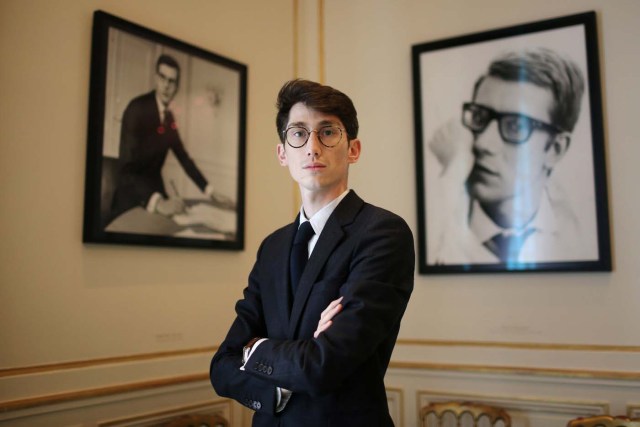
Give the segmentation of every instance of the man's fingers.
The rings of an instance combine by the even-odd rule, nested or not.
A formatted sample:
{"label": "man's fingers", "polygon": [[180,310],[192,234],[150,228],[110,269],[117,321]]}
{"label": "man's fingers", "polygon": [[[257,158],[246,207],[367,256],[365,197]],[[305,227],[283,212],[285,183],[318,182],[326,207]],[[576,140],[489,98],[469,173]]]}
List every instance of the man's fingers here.
{"label": "man's fingers", "polygon": [[331,325],[332,323],[332,321],[328,321],[328,322],[318,326],[317,330],[314,333],[314,338],[317,338],[319,335],[321,333],[328,329]]}
{"label": "man's fingers", "polygon": [[326,314],[327,313],[333,309],[342,301],[343,297],[339,297],[338,299],[332,301],[323,312],[322,311],[321,317],[324,317]]}
{"label": "man's fingers", "polygon": [[343,306],[338,302],[336,305],[328,307],[321,315],[321,317],[319,323],[322,323],[331,320],[335,315],[341,311]]}
{"label": "man's fingers", "polygon": [[328,320],[332,319],[336,314],[342,310],[342,304],[338,304],[330,310],[326,315],[327,319]]}
{"label": "man's fingers", "polygon": [[328,329],[332,324],[332,318],[336,315],[341,311],[343,307],[341,303],[343,297],[333,300],[321,314],[316,331],[314,333],[314,338],[318,338],[319,334]]}

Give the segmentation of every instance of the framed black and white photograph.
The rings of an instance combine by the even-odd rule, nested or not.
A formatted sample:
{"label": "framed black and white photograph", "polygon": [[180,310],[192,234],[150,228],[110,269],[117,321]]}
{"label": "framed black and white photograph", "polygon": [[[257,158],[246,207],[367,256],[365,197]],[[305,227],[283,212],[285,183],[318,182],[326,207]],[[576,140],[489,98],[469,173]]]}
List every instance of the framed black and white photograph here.
{"label": "framed black and white photograph", "polygon": [[561,271],[611,271],[611,262],[602,106],[595,11],[412,45],[418,218],[419,272],[425,274],[480,272]]}
{"label": "framed black and white photograph", "polygon": [[93,22],[83,241],[89,243],[104,243],[242,250],[244,246],[244,210],[247,67],[243,64],[101,11],[95,11]]}

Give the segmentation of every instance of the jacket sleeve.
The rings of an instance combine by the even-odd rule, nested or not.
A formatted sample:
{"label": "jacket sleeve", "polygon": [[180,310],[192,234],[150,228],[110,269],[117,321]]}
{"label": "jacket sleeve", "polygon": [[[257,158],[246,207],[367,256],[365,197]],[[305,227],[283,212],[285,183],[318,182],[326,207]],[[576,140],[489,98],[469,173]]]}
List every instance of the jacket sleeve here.
{"label": "jacket sleeve", "polygon": [[[242,363],[242,348],[254,337],[266,337],[266,330],[260,296],[259,274],[259,265],[257,261],[249,277],[249,283],[244,292],[244,297],[236,305],[236,317],[225,339],[213,358],[210,367],[210,380],[215,390],[218,395],[231,398],[256,411],[262,411],[275,415],[276,401],[276,387],[268,382],[254,376],[245,371],[240,370]],[[258,252],[258,259],[262,250],[262,245]]]}
{"label": "jacket sleeve", "polygon": [[321,395],[335,390],[364,363],[376,357],[380,364],[380,371],[385,371],[398,332],[399,326],[413,288],[415,258],[412,233],[404,220],[394,215],[385,215],[377,220],[367,221],[367,226],[361,231],[353,248],[347,280],[340,288],[340,294],[343,298],[343,309],[333,320],[332,326],[317,338],[298,340],[284,340],[270,339],[262,343],[253,353],[247,364],[247,370],[253,377],[293,391],[313,395]]}
{"label": "jacket sleeve", "polygon": [[176,129],[171,131],[175,133],[175,138],[172,139],[171,148],[183,169],[191,179],[199,188],[203,192],[208,184],[209,183],[186,150]]}
{"label": "jacket sleeve", "polygon": [[140,154],[143,150],[143,144],[144,132],[142,125],[147,118],[139,102],[135,100],[128,105],[123,114],[120,139],[119,157],[120,173],[120,184],[119,189],[121,196],[126,198],[128,202],[127,208],[135,206],[146,206],[151,196],[156,190],[153,182],[144,174],[139,173],[140,164],[146,160]]}

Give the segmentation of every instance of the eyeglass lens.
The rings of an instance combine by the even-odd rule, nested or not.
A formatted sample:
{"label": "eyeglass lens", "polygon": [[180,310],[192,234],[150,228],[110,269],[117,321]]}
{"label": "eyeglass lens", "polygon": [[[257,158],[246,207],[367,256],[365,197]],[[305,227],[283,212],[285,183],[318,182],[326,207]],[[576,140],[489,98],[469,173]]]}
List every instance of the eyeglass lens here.
{"label": "eyeglass lens", "polygon": [[286,141],[288,144],[294,148],[300,148],[306,144],[312,132],[316,132],[319,140],[323,145],[330,148],[336,145],[341,141],[342,135],[342,130],[335,126],[326,126],[319,129],[310,131],[302,127],[293,127],[289,128],[285,131]]}
{"label": "eyeglass lens", "polygon": [[524,143],[528,141],[534,129],[539,128],[549,130],[550,126],[524,115],[513,113],[500,113],[490,108],[477,104],[469,103],[465,103],[463,107],[463,125],[475,133],[482,133],[494,118],[498,121],[500,134],[503,140],[507,142],[518,144]]}

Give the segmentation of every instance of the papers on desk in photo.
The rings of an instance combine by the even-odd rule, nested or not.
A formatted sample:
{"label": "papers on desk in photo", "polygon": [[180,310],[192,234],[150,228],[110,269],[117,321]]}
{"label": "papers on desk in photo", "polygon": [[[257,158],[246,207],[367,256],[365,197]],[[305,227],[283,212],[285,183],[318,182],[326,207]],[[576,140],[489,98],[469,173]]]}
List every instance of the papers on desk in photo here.
{"label": "papers on desk in photo", "polygon": [[198,225],[203,225],[215,231],[223,233],[236,233],[236,212],[231,210],[226,210],[218,208],[209,204],[200,203],[186,208],[185,214],[174,215],[173,219],[178,225],[188,227]]}

